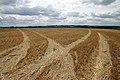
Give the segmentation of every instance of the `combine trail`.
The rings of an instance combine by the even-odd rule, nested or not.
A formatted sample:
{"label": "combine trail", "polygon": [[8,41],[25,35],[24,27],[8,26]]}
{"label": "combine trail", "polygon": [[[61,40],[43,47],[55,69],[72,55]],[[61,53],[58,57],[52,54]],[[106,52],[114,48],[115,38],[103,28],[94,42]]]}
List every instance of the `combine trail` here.
{"label": "combine trail", "polygon": [[[61,46],[60,44],[53,40],[42,35],[37,32],[33,32],[35,33],[38,34],[43,37],[47,39],[49,43],[48,42],[48,47],[45,54],[42,59],[38,59],[33,62],[29,65],[26,65],[20,69],[19,69],[12,73],[8,76],[5,77],[5,80],[48,80],[46,79],[55,80],[79,80],[76,77],[74,70],[74,62],[72,57],[69,52],[70,50],[70,49],[74,48],[74,47],[88,38],[91,34],[91,30],[89,30],[89,33],[87,35],[80,39],[75,42],[72,43],[65,47]],[[30,31],[32,32],[34,31]]]}
{"label": "combine trail", "polygon": [[98,33],[100,38],[99,43],[99,54],[97,58],[95,70],[95,76],[93,80],[111,80],[110,78],[111,72],[110,74],[110,70],[112,66],[111,56],[109,50],[109,45],[105,37],[103,36],[99,33]]}
{"label": "combine trail", "polygon": [[[1,74],[0,78],[1,76],[3,80],[4,80],[4,75],[11,70],[12,70],[12,69],[20,60],[26,56],[28,48],[30,47],[30,45],[29,41],[30,41],[28,37],[22,30],[18,29],[23,35],[24,40],[23,41],[20,45],[4,50],[6,51],[0,52],[0,76]],[[4,54],[8,54],[4,56],[3,57]]]}

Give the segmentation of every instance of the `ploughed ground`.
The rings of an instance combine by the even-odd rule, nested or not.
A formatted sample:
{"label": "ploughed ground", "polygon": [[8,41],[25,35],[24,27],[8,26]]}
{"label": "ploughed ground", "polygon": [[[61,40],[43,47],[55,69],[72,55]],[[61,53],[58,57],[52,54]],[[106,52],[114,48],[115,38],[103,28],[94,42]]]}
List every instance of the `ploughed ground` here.
{"label": "ploughed ground", "polygon": [[119,41],[120,35],[120,31],[116,30],[110,30],[98,29],[100,30],[92,29],[68,28],[38,28],[24,29],[26,28],[20,29],[15,29],[9,28],[11,29],[0,29],[0,60],[0,80],[119,80],[120,78],[120,70],[119,72],[120,66],[120,39]]}
{"label": "ploughed ground", "polygon": [[18,29],[14,29],[8,28],[10,29],[6,28],[0,28],[0,52],[1,52],[6,49],[13,47],[20,44],[23,40],[22,33],[17,30]]}
{"label": "ploughed ground", "polygon": [[110,52],[112,64],[111,71],[110,69],[111,75],[111,80],[119,80],[120,78],[120,31],[116,30],[97,30],[106,37],[109,45]]}

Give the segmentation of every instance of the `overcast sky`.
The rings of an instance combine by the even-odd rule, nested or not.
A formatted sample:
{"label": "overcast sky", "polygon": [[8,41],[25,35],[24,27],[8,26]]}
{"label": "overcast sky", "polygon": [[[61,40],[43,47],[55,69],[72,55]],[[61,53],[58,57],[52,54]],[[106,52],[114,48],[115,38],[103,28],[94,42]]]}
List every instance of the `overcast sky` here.
{"label": "overcast sky", "polygon": [[74,24],[79,25],[77,24],[84,25],[120,25],[120,0],[0,0],[0,26],[20,26],[37,25],[61,25],[59,24],[66,25],[64,24],[69,25]]}

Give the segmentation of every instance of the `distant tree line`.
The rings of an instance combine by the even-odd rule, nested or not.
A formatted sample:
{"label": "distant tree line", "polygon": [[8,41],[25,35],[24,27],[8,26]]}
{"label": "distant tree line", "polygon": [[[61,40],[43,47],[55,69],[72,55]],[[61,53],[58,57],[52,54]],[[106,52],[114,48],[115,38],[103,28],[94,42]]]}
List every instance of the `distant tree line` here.
{"label": "distant tree line", "polygon": [[6,27],[0,27],[1,28],[94,28],[107,29],[119,29],[120,31],[120,26],[96,26],[82,25],[49,25],[47,26],[23,26],[25,27],[21,26],[23,27],[18,26],[14,26]]}

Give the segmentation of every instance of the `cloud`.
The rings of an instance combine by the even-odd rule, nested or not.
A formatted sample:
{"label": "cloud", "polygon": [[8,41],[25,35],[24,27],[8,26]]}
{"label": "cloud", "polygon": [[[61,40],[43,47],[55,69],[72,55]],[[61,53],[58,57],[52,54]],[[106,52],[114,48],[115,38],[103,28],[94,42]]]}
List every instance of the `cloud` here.
{"label": "cloud", "polygon": [[27,6],[21,7],[8,7],[0,10],[0,13],[4,14],[8,14],[19,15],[32,15],[30,16],[35,15],[40,15],[49,16],[58,17],[60,13],[58,13],[60,12],[56,10],[51,6],[50,5],[45,8],[43,7],[39,7],[37,6],[38,7],[33,7],[31,8]]}
{"label": "cloud", "polygon": [[64,18],[60,17],[62,18],[54,17],[50,17],[52,18],[48,18],[50,19],[46,21],[49,22],[61,22],[65,20],[67,18],[63,17]]}
{"label": "cloud", "polygon": [[92,25],[97,24],[101,25],[106,23],[107,24],[113,24],[120,25],[120,0],[51,0],[53,1],[49,0],[0,0],[0,25],[34,25],[59,24],[94,24]]}
{"label": "cloud", "polygon": [[96,5],[109,5],[117,0],[79,0],[83,3],[89,3],[87,4],[92,3]]}
{"label": "cloud", "polygon": [[18,0],[0,0],[0,5],[15,5],[17,1]]}
{"label": "cloud", "polygon": [[67,16],[72,17],[78,17],[79,16],[79,12],[69,12],[68,11]]}
{"label": "cloud", "polygon": [[108,5],[116,1],[114,0],[103,0],[99,2],[101,3],[100,4],[104,5]]}
{"label": "cloud", "polygon": [[1,10],[0,11],[2,14],[9,14],[22,15],[39,15],[40,14],[39,11],[40,8],[39,7],[29,8],[25,7],[15,8],[17,7],[13,8],[9,7],[10,8],[5,8]]}
{"label": "cloud", "polygon": [[[23,26],[34,25],[38,25],[40,23],[36,23],[35,21],[31,19],[23,20],[19,20],[12,16],[4,16],[4,18],[3,16],[1,20],[0,18],[0,26],[4,27],[11,26]],[[34,23],[35,24],[33,24],[33,23]]]}
{"label": "cloud", "polygon": [[30,0],[0,0],[0,5],[7,6],[14,6],[21,5],[25,5],[31,2]]}
{"label": "cloud", "polygon": [[16,21],[16,18],[14,17],[8,16],[10,17],[2,17],[2,19],[0,19],[0,22],[12,22]]}
{"label": "cloud", "polygon": [[59,17],[60,13],[57,9],[53,8],[53,6],[49,5],[45,8],[40,9],[40,11],[39,11],[41,15],[52,17]]}
{"label": "cloud", "polygon": [[116,18],[120,18],[120,11],[115,11],[117,12],[110,12],[112,13],[108,12],[110,13],[97,14],[92,13],[91,15],[92,17],[105,18],[103,19],[107,18],[110,18],[115,19]]}

